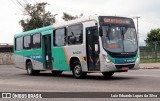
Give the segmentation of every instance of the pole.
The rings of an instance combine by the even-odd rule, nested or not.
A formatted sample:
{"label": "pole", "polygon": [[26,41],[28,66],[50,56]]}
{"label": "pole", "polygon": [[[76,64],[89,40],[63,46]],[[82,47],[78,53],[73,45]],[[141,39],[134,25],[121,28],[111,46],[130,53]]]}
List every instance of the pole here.
{"label": "pole", "polygon": [[138,23],[139,25],[138,20],[140,17],[136,17],[137,21],[137,33],[139,36],[139,32]]}
{"label": "pole", "polygon": [[43,12],[43,26],[45,26],[45,5],[48,3],[39,3],[40,6],[42,6]]}
{"label": "pole", "polygon": [[[137,20],[137,37],[138,39],[137,38],[138,42],[138,46],[139,48],[139,28],[138,30],[139,25],[138,24],[139,24],[138,19],[141,17],[137,16],[137,17],[132,18]],[[139,57],[140,59],[140,52],[139,51],[141,50],[138,49]]]}
{"label": "pole", "polygon": [[157,63],[157,42],[155,40],[154,44],[155,48],[155,60]]}
{"label": "pole", "polygon": [[138,28],[139,24],[139,20],[137,19],[141,18],[139,16],[132,18],[137,20],[137,31],[138,37],[139,35],[139,29]]}
{"label": "pole", "polygon": [[137,23],[137,32],[136,30],[137,34],[138,40],[138,46],[139,44],[139,27],[138,29],[139,25],[139,20],[137,20],[141,17],[138,16],[133,18],[134,19],[136,19]]}

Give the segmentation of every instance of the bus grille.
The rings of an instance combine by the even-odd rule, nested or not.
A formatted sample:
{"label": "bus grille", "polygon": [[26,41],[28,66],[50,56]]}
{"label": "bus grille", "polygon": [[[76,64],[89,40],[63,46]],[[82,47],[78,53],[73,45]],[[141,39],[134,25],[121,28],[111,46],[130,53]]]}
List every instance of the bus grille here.
{"label": "bus grille", "polygon": [[127,65],[115,65],[117,69],[122,69],[124,67],[129,67],[127,68],[131,69],[136,65],[134,64],[131,64]]}

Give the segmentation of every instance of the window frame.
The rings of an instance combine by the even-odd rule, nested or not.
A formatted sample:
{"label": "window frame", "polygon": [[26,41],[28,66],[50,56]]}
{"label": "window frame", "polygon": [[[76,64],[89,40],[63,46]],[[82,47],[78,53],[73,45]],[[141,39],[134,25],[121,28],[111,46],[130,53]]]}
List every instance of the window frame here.
{"label": "window frame", "polygon": [[[27,36],[23,36],[23,49],[31,49],[32,47],[32,35],[25,35]],[[24,40],[25,42],[24,38],[28,36],[30,36],[30,47],[25,47],[24,45],[25,43]]]}
{"label": "window frame", "polygon": [[[84,41],[83,41],[85,39],[83,38],[83,24],[82,23],[74,24],[74,25],[69,25],[69,26],[67,26],[67,31],[66,32],[67,32],[67,43],[70,47],[71,45],[80,45],[83,44]],[[79,24],[80,27],[82,32],[82,42],[80,43],[71,44],[71,43],[69,43],[69,33],[68,32],[74,32],[69,30],[70,27],[72,27],[72,26],[78,26]],[[74,30],[75,31],[75,30]]]}
{"label": "window frame", "polygon": [[[53,46],[57,47],[66,46],[67,44],[67,32],[66,34],[67,30],[66,32],[66,27],[62,27],[62,28],[55,29],[53,32],[53,40],[54,38],[53,42]],[[56,45],[55,43],[56,39],[55,41],[56,38],[55,35],[56,37],[56,31],[62,29],[64,30],[64,45]]]}
{"label": "window frame", "polygon": [[[31,35],[31,48],[34,49],[38,49],[42,47],[42,41],[41,36],[42,36],[40,32],[39,33],[35,33]],[[39,47],[35,47],[33,43],[34,38],[33,40],[34,35],[37,35],[40,34],[40,46]]]}
{"label": "window frame", "polygon": [[[15,40],[15,51],[18,51],[24,50],[23,43],[24,43],[23,40],[23,36],[18,36],[20,37],[16,37]],[[17,40],[18,38],[22,38],[22,49],[19,49],[17,50]]]}

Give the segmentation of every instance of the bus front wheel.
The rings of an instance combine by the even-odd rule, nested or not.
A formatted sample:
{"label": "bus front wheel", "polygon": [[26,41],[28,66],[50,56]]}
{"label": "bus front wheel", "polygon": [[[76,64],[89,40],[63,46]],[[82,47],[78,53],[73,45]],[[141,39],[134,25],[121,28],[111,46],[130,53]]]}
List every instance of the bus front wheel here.
{"label": "bus front wheel", "polygon": [[86,76],[86,73],[82,71],[82,68],[80,62],[77,61],[73,63],[73,65],[72,72],[74,77],[78,79],[83,78]]}
{"label": "bus front wheel", "polygon": [[102,72],[103,76],[107,78],[109,78],[115,73],[113,72]]}
{"label": "bus front wheel", "polygon": [[40,71],[38,70],[33,70],[33,67],[31,62],[27,62],[27,69],[26,67],[27,71],[27,74],[32,75],[36,75],[40,73]]}

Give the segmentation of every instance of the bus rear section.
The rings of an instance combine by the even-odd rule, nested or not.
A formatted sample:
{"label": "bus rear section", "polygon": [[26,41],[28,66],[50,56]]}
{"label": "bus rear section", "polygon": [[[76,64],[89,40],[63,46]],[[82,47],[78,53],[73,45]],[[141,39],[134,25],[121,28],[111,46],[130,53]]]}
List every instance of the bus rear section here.
{"label": "bus rear section", "polygon": [[15,67],[23,69],[26,69],[28,74],[31,75],[39,74],[41,70],[42,71],[43,71],[47,69],[46,64],[46,59],[44,49],[44,43],[45,43],[42,37],[45,33],[47,35],[52,33],[53,31],[53,26],[48,26],[46,27],[45,27],[28,31],[17,34],[14,37],[14,51],[15,63]]}

